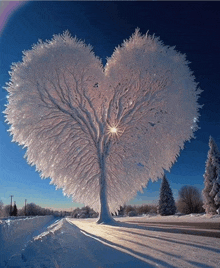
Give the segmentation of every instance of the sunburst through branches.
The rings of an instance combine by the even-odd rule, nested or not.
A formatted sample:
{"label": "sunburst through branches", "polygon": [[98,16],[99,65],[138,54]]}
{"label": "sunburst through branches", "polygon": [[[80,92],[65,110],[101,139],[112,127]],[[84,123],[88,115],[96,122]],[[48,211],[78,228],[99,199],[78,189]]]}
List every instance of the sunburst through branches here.
{"label": "sunburst through branches", "polygon": [[117,138],[117,139],[123,134],[124,130],[125,129],[123,129],[117,125],[113,124],[115,125],[108,125],[107,130],[109,132],[107,132],[109,136],[114,137],[112,138]]}

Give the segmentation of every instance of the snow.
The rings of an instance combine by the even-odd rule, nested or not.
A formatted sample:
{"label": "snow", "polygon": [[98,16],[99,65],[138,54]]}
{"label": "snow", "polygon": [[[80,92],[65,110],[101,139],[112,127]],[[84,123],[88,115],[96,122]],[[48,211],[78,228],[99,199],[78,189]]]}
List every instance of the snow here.
{"label": "snow", "polygon": [[150,214],[144,215],[141,217],[133,217],[131,218],[127,217],[119,218],[116,220],[125,221],[132,221],[136,220],[142,222],[146,222],[144,221],[151,222],[171,222],[169,221],[178,222],[193,222],[208,223],[213,222],[220,223],[220,216],[218,215],[211,215],[203,213],[195,213],[184,215],[186,214],[176,213],[175,215],[163,216],[155,214]]}
{"label": "snow", "polygon": [[[58,220],[52,219],[48,217],[39,217],[15,220],[11,221],[6,220],[1,222],[1,231],[3,246],[1,257],[0,267],[60,267],[64,268],[79,267],[106,267],[122,268],[125,267],[188,267],[220,267],[220,215],[210,216],[203,214],[191,214],[189,215],[179,215],[165,216],[145,215],[141,217],[117,217],[118,224],[114,226],[101,224],[97,226],[96,219],[81,219],[65,218]],[[191,224],[200,224],[203,229],[196,228]],[[10,256],[8,250],[9,244],[12,247]],[[211,229],[211,224],[218,228],[216,229]],[[31,223],[34,229],[31,228]],[[6,236],[6,233],[11,235]]]}
{"label": "snow", "polygon": [[0,249],[0,267],[2,267],[3,263],[11,256],[14,254],[19,253],[29,240],[30,240],[35,236],[45,230],[46,226],[50,225],[54,220],[54,216],[39,216],[37,217],[31,217],[21,218],[23,217],[17,219],[14,217],[7,219],[0,220],[0,242],[1,240]]}

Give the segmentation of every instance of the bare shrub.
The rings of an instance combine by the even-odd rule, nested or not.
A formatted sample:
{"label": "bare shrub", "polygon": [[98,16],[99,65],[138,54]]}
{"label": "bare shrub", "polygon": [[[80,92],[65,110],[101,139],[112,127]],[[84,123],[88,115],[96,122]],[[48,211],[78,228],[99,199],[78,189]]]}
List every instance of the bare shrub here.
{"label": "bare shrub", "polygon": [[192,186],[183,186],[179,191],[179,198],[177,202],[177,207],[178,211],[185,214],[196,213],[200,213],[204,212],[203,205],[203,203],[200,192],[199,191],[196,187]]}
{"label": "bare shrub", "polygon": [[138,207],[137,206],[137,211],[138,215],[141,215],[149,213],[157,213],[157,206],[152,204],[148,204],[148,205],[146,204],[144,204],[142,205]]}
{"label": "bare shrub", "polygon": [[135,206],[128,205],[126,206],[125,207],[124,212],[126,215],[130,215],[128,214],[132,211],[136,211],[136,207]]}

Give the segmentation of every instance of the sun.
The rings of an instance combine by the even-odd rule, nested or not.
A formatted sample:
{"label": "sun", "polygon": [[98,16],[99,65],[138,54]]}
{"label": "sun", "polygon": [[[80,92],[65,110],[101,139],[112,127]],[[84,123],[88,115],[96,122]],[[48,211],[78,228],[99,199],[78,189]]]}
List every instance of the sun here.
{"label": "sun", "polygon": [[108,125],[108,135],[112,136],[114,138],[119,138],[122,134],[124,131],[125,130],[121,129],[118,125]]}
{"label": "sun", "polygon": [[118,135],[118,127],[115,125],[108,125],[108,134],[111,135],[115,135],[113,136]]}
{"label": "sun", "polygon": [[111,133],[113,133],[117,134],[117,130],[118,131],[116,127],[111,127],[110,130]]}

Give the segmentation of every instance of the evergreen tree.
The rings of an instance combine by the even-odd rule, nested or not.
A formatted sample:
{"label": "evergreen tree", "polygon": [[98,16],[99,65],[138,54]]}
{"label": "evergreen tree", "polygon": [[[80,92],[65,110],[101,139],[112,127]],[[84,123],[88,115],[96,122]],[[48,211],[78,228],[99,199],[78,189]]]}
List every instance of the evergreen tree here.
{"label": "evergreen tree", "polygon": [[171,188],[170,187],[167,179],[164,174],[162,181],[160,191],[160,197],[158,210],[159,214],[163,216],[168,215],[174,215],[176,211],[175,201],[174,200]]}
{"label": "evergreen tree", "polygon": [[216,214],[216,210],[220,207],[220,153],[217,145],[212,137],[210,135],[209,144],[210,149],[208,153],[208,157],[206,163],[206,168],[204,176],[204,182],[205,186],[203,190],[204,202],[204,206],[203,206],[207,214]]}
{"label": "evergreen tree", "polygon": [[17,216],[17,207],[15,202],[14,204],[14,208],[13,209],[12,216]]}

